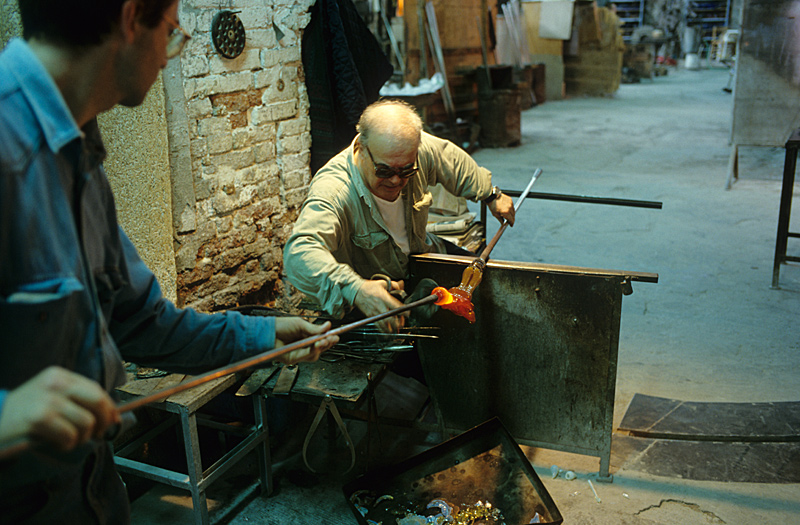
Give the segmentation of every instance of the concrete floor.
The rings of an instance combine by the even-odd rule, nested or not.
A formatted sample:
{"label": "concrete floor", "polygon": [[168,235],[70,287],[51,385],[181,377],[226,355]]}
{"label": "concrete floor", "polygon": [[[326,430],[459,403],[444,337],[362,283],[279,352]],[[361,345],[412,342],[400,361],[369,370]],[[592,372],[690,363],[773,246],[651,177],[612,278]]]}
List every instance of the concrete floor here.
{"label": "concrete floor", "polygon": [[[612,98],[579,98],[549,102],[522,112],[522,145],[516,148],[479,150],[473,157],[492,171],[501,188],[522,189],[535,166],[544,169],[535,191],[660,201],[662,210],[528,200],[519,212],[516,226],[506,232],[491,255],[494,259],[536,262],[659,273],[659,284],[634,283],[634,293],[623,300],[614,426],[615,430],[635,393],[698,402],[755,402],[800,401],[800,336],[796,324],[800,316],[800,265],[783,266],[780,290],[770,289],[783,157],[783,148],[742,148],[739,180],[726,191],[732,96],[721,89],[728,83],[728,70],[670,70],[667,76],[623,86]],[[587,482],[598,470],[597,458],[524,447],[567,524],[797,523],[800,512],[800,485],[777,478],[775,484],[691,480],[650,474],[633,468],[635,456],[623,452],[624,437],[615,434],[612,461],[613,484],[594,484],[601,502],[596,501]],[[355,524],[341,492],[344,479],[334,474],[305,478],[295,455],[276,465],[277,494],[246,499],[224,517],[221,509],[214,518],[234,524]],[[167,496],[155,489],[133,502],[134,523],[192,522],[185,497]],[[414,453],[436,444],[436,434],[395,433]],[[578,475],[573,482],[549,476],[553,463]],[[790,243],[790,252],[800,253],[800,245]],[[790,230],[800,231],[800,215]],[[364,430],[354,426],[354,437]]]}

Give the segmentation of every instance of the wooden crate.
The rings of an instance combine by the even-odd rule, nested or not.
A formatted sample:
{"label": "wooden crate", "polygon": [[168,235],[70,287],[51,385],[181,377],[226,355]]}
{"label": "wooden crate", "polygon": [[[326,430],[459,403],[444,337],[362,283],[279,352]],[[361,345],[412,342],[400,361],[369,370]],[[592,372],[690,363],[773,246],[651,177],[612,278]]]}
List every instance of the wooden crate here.
{"label": "wooden crate", "polygon": [[[442,48],[442,53],[446,69],[446,74],[458,116],[464,118],[477,115],[477,99],[473,81],[465,71],[471,71],[483,64],[480,35],[476,17],[480,20],[485,40],[489,46],[488,31],[487,0],[433,0]],[[404,5],[405,35],[407,49],[405,81],[415,85],[422,77],[430,77],[436,70],[426,35],[424,40],[420,38],[420,31],[425,29],[420,26],[420,21],[425,19],[425,0],[407,0]],[[444,122],[446,118],[443,103],[440,101],[429,106],[426,116],[427,122]],[[489,52],[490,63],[493,63],[492,53]],[[424,65],[428,71],[422,71]]]}

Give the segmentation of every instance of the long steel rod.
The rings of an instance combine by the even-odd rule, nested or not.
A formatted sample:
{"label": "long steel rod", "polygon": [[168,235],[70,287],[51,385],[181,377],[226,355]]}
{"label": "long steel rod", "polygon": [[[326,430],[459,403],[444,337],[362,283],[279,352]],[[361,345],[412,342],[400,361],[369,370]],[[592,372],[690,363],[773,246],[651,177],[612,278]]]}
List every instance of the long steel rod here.
{"label": "long steel rod", "polygon": [[[344,325],[320,334],[297,341],[277,349],[262,353],[247,359],[213,370],[171,387],[159,391],[118,405],[117,409],[120,414],[131,411],[146,405],[164,400],[171,396],[222,377],[254,367],[275,359],[285,354],[311,345],[329,336],[342,334],[359,327],[397,315],[417,307],[434,302],[439,298],[432,294],[421,299],[386,312]],[[29,449],[32,445],[30,438],[24,437],[0,446],[0,460],[4,460],[12,457]]]}
{"label": "long steel rod", "polygon": [[[531,192],[525,197],[529,199],[536,199],[601,204],[623,206],[656,209],[662,209],[662,202],[656,201],[635,200],[627,199],[574,195],[537,192]],[[522,192],[515,190],[503,190],[504,193],[512,197],[520,196]]]}
{"label": "long steel rod", "polygon": [[278,349],[272,350],[227,366],[222,367],[192,378],[192,379],[146,396],[123,403],[118,406],[119,413],[123,413],[151,403],[161,401],[173,395],[230,374],[246,370],[275,359],[285,354],[311,345],[329,336],[342,334],[355,328],[391,317],[425,304],[434,302],[439,298],[433,294],[419,300],[371,317],[350,323],[317,335],[294,342]]}
{"label": "long steel rod", "polygon": [[[508,221],[504,220],[501,226],[487,245],[479,257],[485,263],[488,259],[490,253],[507,227],[508,225]],[[520,194],[514,206],[515,212],[519,209],[522,203],[525,199],[536,180],[542,172],[541,168],[537,168],[526,188]]]}

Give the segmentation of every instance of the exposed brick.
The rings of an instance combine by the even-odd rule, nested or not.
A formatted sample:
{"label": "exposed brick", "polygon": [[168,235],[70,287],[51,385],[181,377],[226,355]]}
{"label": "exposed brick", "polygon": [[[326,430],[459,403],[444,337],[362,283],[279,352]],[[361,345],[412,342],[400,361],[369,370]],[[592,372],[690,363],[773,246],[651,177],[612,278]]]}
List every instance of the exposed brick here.
{"label": "exposed brick", "polygon": [[287,64],[293,62],[301,61],[301,55],[300,46],[294,46],[292,47],[282,48],[262,49],[260,53],[261,66],[266,69],[273,67],[279,64]]}
{"label": "exposed brick", "polygon": [[256,166],[251,166],[240,170],[236,170],[234,174],[234,180],[238,186],[246,185],[255,183],[259,178],[259,174]]}
{"label": "exposed brick", "polygon": [[253,143],[268,142],[266,141],[274,142],[276,139],[276,123],[269,123],[253,128],[252,131]]}
{"label": "exposed brick", "polygon": [[286,203],[287,207],[297,207],[301,206],[305,199],[307,194],[307,190],[304,186],[303,188],[288,190],[286,193]]}
{"label": "exposed brick", "polygon": [[216,271],[223,271],[227,269],[231,269],[243,264],[247,257],[245,254],[243,247],[237,247],[225,251],[214,258],[214,267]]}
{"label": "exposed brick", "polygon": [[224,133],[222,134],[218,134],[208,138],[208,150],[210,154],[218,154],[227,152],[232,150],[233,142],[232,136],[228,133]]}
{"label": "exposed brick", "polygon": [[261,99],[263,91],[256,86],[256,89],[249,90],[247,94],[248,96],[248,107],[256,106],[261,104]]}
{"label": "exposed brick", "polygon": [[288,100],[290,101],[281,102],[267,106],[272,110],[272,120],[276,121],[288,119],[297,116],[297,100]]}
{"label": "exposed brick", "polygon": [[245,254],[250,258],[257,257],[255,258],[261,257],[264,253],[270,249],[270,245],[269,241],[265,238],[261,239],[258,239],[248,244],[243,247]]}
{"label": "exposed brick", "polygon": [[273,268],[281,263],[282,259],[282,249],[276,249],[275,247],[271,247],[263,252],[259,260],[261,264],[262,269],[269,269]]}
{"label": "exposed brick", "polygon": [[232,134],[233,140],[233,144],[235,149],[241,149],[252,144],[253,140],[254,130],[259,128],[248,128],[244,129],[238,128],[234,128]]}
{"label": "exposed brick", "polygon": [[[201,54],[190,54],[187,50],[187,53],[181,57],[181,66],[184,77],[188,78],[197,77],[208,74],[210,70],[208,58]],[[260,61],[260,55],[259,57],[259,63]]]}
{"label": "exposed brick", "polygon": [[[211,0],[183,0],[180,10],[181,23],[193,35],[181,60],[191,139],[190,151],[194,178],[198,230],[191,235],[181,235],[175,243],[177,265],[186,269],[178,274],[179,304],[188,304],[207,311],[230,307],[245,301],[262,303],[289,294],[281,281],[283,245],[291,232],[300,205],[306,196],[309,179],[310,121],[308,115],[308,99],[301,62],[300,37],[310,18],[308,10],[315,0],[237,0],[236,7],[247,31],[248,40],[244,53],[232,60],[222,58],[213,47],[210,35],[211,21],[221,8]],[[278,43],[273,23],[284,36]]]}
{"label": "exposed brick", "polygon": [[227,216],[218,218],[213,221],[216,225],[217,230],[219,234],[224,234],[230,232],[233,226],[233,221],[230,216]]}
{"label": "exposed brick", "polygon": [[250,7],[240,8],[240,12],[238,15],[247,31],[254,29],[271,27],[273,14],[271,9],[263,5],[256,7]]}
{"label": "exposed brick", "polygon": [[190,141],[190,152],[193,158],[203,157],[207,155],[208,151],[207,146],[207,138],[196,138]]}
{"label": "exposed brick", "polygon": [[220,155],[216,155],[211,158],[212,161],[219,166],[227,166],[236,169],[241,169],[253,165],[255,159],[253,150],[250,148],[242,150],[235,150]]}
{"label": "exposed brick", "polygon": [[286,190],[295,189],[304,186],[304,172],[300,171],[295,171],[293,172],[284,172],[283,179],[283,185]]}
{"label": "exposed brick", "polygon": [[198,122],[198,136],[205,137],[230,132],[231,129],[229,120],[224,117],[209,117]]}
{"label": "exposed brick", "polygon": [[[226,58],[221,55],[215,53],[208,62],[208,67],[211,74],[218,74],[247,71],[255,70],[261,67],[260,56],[260,50],[252,48],[245,48],[242,53],[233,59]],[[250,39],[248,33],[248,41]]]}
{"label": "exposed brick", "polygon": [[230,115],[231,128],[236,129],[246,127],[248,124],[248,116],[246,112],[241,112],[243,113],[238,113]]}
{"label": "exposed brick", "polygon": [[220,114],[233,113],[239,113],[245,111],[250,107],[249,100],[249,96],[248,92],[241,92],[220,94],[209,97],[213,106],[222,110]]}
{"label": "exposed brick", "polygon": [[301,117],[293,119],[282,121],[278,124],[277,137],[281,139],[288,136],[298,135],[310,129],[310,119],[306,117]]}
{"label": "exposed brick", "polygon": [[[271,197],[278,198],[280,194],[281,182],[279,178],[275,177],[271,177],[258,184],[258,194],[260,198],[265,199]],[[279,202],[275,203],[279,205]]]}
{"label": "exposed brick", "polygon": [[256,89],[262,89],[262,95],[256,105],[262,104],[264,100],[263,92],[263,88],[266,88],[274,84],[279,78],[279,69],[277,66],[273,66],[268,69],[263,69],[254,73],[253,78],[253,84]]}
{"label": "exposed brick", "polygon": [[255,29],[247,32],[247,43],[254,48],[262,49],[275,47],[277,44],[276,35],[272,27],[261,29]]}
{"label": "exposed brick", "polygon": [[273,83],[266,87],[262,99],[265,104],[290,100],[296,102],[298,94],[296,82],[296,78],[288,78],[281,76]]}
{"label": "exposed brick", "polygon": [[272,107],[263,106],[259,106],[251,109],[250,116],[251,123],[255,126],[259,126],[273,122],[275,120],[274,116],[274,112]]}
{"label": "exposed brick", "polygon": [[296,135],[283,138],[283,139],[278,142],[278,153],[281,155],[294,154],[302,152],[303,141],[300,135]]}
{"label": "exposed brick", "polygon": [[276,153],[275,144],[271,142],[266,142],[254,146],[254,153],[256,162],[260,163],[268,161],[276,158]]}
{"label": "exposed brick", "polygon": [[180,272],[191,270],[197,266],[197,255],[201,244],[199,240],[193,239],[187,242],[181,243],[176,251],[175,258],[176,269]]}
{"label": "exposed brick", "polygon": [[221,75],[211,75],[203,77],[186,79],[184,86],[185,96],[187,100],[198,98],[203,98],[220,93],[231,93],[248,89],[252,86],[252,74],[248,71],[243,71]]}
{"label": "exposed brick", "polygon": [[284,171],[305,170],[309,169],[310,158],[310,154],[307,149],[303,153],[291,155],[281,155],[280,159],[281,161],[281,166]]}
{"label": "exposed brick", "polygon": [[200,119],[208,116],[212,114],[212,104],[208,98],[189,101],[186,106],[187,110],[187,117],[194,119]]}

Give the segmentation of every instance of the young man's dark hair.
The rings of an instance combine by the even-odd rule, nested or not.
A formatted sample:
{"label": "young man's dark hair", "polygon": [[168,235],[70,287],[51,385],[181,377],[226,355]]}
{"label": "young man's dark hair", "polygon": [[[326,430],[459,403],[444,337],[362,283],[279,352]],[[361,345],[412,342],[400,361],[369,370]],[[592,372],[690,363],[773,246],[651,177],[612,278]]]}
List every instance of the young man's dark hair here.
{"label": "young man's dark hair", "polygon": [[[84,0],[18,0],[20,14],[23,27],[23,37],[27,40],[34,38],[47,40],[54,43],[75,47],[91,46],[101,43],[104,37],[110,33],[113,26],[119,22],[121,10],[124,0],[96,0],[91,2]],[[160,21],[167,8],[177,0],[138,0],[140,11],[139,20],[147,27],[155,27]]]}

